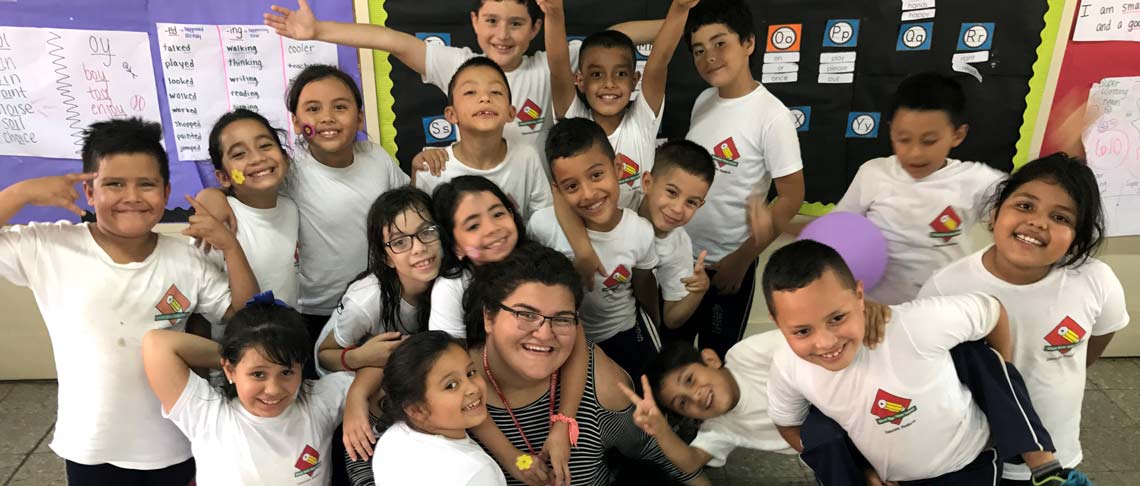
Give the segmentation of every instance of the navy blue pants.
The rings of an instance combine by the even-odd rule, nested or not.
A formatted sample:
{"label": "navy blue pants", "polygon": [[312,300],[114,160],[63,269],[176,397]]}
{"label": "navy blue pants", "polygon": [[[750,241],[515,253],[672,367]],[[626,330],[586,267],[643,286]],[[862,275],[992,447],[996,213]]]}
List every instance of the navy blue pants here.
{"label": "navy blue pants", "polygon": [[620,366],[629,374],[633,381],[636,389],[640,389],[640,377],[648,360],[655,356],[661,347],[661,340],[655,327],[639,307],[636,311],[636,317],[635,326],[596,344],[605,352],[607,356]]}
{"label": "navy blue pants", "polygon": [[[971,392],[974,400],[986,415],[990,426],[999,480],[1002,462],[1020,462],[1020,454],[1032,451],[1055,451],[1050,436],[1045,430],[1031,404],[1022,378],[1015,368],[981,340],[961,344],[951,349],[951,355],[959,378]],[[828,486],[863,485],[865,481],[864,471],[870,466],[851,442],[845,431],[834,421],[812,407],[800,430],[804,449],[801,458],[812,468],[821,484]],[[962,472],[967,479],[956,478],[945,484],[996,484],[992,482],[976,482],[983,478],[986,452],[961,471],[928,480],[937,482],[908,482],[907,484],[938,484],[951,480],[950,475]]]}
{"label": "navy blue pants", "polygon": [[155,470],[138,470],[121,468],[110,464],[85,465],[69,461],[65,461],[67,480],[69,486],[193,486],[196,470],[194,459],[192,458],[181,463]]}
{"label": "navy blue pants", "polygon": [[[753,261],[746,271],[738,291],[734,294],[721,294],[714,285],[710,287],[698,307],[683,325],[675,329],[662,329],[662,337],[668,340],[676,339],[691,343],[696,339],[698,349],[710,348],[716,351],[722,361],[730,348],[742,339],[748,320],[752,305],[756,277],[757,261]],[[710,270],[706,270],[711,279],[717,272]]]}

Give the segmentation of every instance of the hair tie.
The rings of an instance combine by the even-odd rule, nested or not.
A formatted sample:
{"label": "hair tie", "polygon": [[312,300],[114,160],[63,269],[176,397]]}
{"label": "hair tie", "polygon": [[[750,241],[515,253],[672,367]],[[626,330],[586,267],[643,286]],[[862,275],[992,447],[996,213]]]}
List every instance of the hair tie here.
{"label": "hair tie", "polygon": [[291,309],[291,307],[281,300],[275,298],[272,290],[267,290],[253,296],[250,300],[246,302],[246,306],[254,304],[273,305]]}

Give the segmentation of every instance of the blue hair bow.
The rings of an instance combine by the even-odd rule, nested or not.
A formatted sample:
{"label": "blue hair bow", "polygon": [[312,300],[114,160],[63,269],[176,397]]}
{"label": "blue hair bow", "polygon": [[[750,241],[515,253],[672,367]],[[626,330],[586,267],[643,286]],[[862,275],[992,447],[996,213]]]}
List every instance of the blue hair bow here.
{"label": "blue hair bow", "polygon": [[274,297],[272,290],[268,290],[255,295],[245,304],[248,306],[253,304],[274,305],[287,308],[292,308],[281,300]]}

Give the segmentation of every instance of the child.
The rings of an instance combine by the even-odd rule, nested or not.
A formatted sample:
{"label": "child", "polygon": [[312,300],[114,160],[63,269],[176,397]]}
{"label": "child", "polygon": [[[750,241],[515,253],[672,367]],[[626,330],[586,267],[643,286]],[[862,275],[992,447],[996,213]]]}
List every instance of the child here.
{"label": "child", "polygon": [[[654,47],[646,63],[643,76],[636,72],[636,46],[626,34],[615,30],[597,32],[586,37],[579,48],[577,73],[570,69],[570,54],[566,38],[565,17],[562,0],[546,0],[541,3],[546,19],[545,41],[548,48],[547,60],[549,65],[553,106],[555,118],[580,117],[592,119],[604,129],[622,165],[619,182],[623,201],[641,186],[641,175],[653,168],[656,137],[660,126],[668,66],[681,36],[688,10],[696,1],[674,1],[654,43]],[[631,101],[640,78],[641,84],[640,95]]]}
{"label": "child", "polygon": [[[1091,256],[1103,239],[1103,219],[1098,186],[1091,170],[1080,161],[1059,153],[1028,163],[1000,185],[994,199],[992,228],[994,244],[936,272],[920,291],[920,297],[978,291],[990,293],[1005,302],[1010,316],[1014,363],[1024,377],[1028,391],[1055,444],[1060,467],[1075,468],[1083,459],[1080,437],[1081,409],[1087,368],[1098,359],[1115,334],[1129,323],[1122,285],[1107,265]],[[1030,472],[1024,465],[1005,464],[1003,471],[1004,484],[1029,484]]]}
{"label": "child", "polygon": [[183,234],[203,240],[224,253],[229,278],[184,240],[155,233],[170,194],[168,158],[161,145],[162,133],[158,124],[132,118],[95,123],[85,131],[82,155],[84,173],[24,180],[0,191],[0,226],[26,205],[60,206],[83,216],[73,184],[83,182],[83,194],[94,209],[95,223],[17,225],[0,229],[0,277],[33,290],[51,337],[59,381],[59,401],[55,431],[50,447],[65,460],[69,484],[86,485],[139,484],[150,485],[184,485],[194,479],[194,464],[187,439],[159,414],[158,402],[142,378],[141,341],[146,330],[167,327],[183,331],[190,313],[198,313],[215,323],[240,308],[257,290],[257,284],[237,240],[200,203],[187,197],[196,212]]}
{"label": "child", "polygon": [[376,445],[376,456],[372,465],[375,480],[379,484],[423,484],[489,486],[507,484],[503,473],[492,459],[465,432],[488,418],[484,396],[487,386],[460,341],[442,331],[428,331],[411,337],[393,351],[387,367],[388,373],[383,383],[382,421],[386,428]]}
{"label": "child", "polygon": [[[927,480],[934,484],[995,484],[1000,476],[1002,453],[989,446],[995,441],[1001,449],[1011,436],[1024,435],[1019,453],[1035,468],[1044,469],[1055,463],[1052,454],[1039,449],[1038,438],[1023,426],[1028,420],[987,420],[969,390],[958,381],[957,365],[949,349],[984,337],[1002,356],[1009,356],[1010,342],[1007,317],[999,300],[984,294],[929,298],[891,307],[891,317],[882,344],[873,350],[860,349],[864,337],[863,290],[836,251],[815,241],[802,240],[775,251],[763,273],[763,291],[774,320],[789,345],[778,350],[773,358],[768,381],[769,414],[781,434],[825,482],[834,478],[837,469],[849,469],[849,476],[864,479],[849,461],[836,460],[832,436],[820,441],[822,431],[815,424],[829,423],[832,429],[842,428],[855,448],[870,465],[865,474],[868,483]],[[1001,365],[994,373],[1004,378],[1007,390],[1018,386]],[[1019,403],[1015,417],[1033,414],[1030,403]],[[823,413],[808,414],[814,408]]]}
{"label": "child", "polygon": [[[297,252],[298,218],[297,206],[290,198],[278,195],[289,169],[289,159],[284,150],[280,131],[271,126],[262,115],[241,107],[220,117],[209,134],[209,152],[220,187],[228,193],[226,201],[242,231],[235,233],[262,289],[274,291],[276,296],[290,306],[296,306],[299,289],[297,270]],[[212,337],[219,341],[224,328],[219,326],[214,328]],[[222,265],[221,259],[215,258],[215,263]]]}
{"label": "child", "polygon": [[[656,352],[659,344],[654,325],[638,308],[633,287],[656,290],[650,271],[659,264],[654,245],[653,226],[633,211],[618,207],[618,186],[615,154],[600,126],[592,121],[580,118],[570,118],[562,121],[552,129],[548,140],[546,153],[557,189],[575,214],[584,221],[590,242],[608,271],[606,277],[594,276],[595,288],[586,294],[581,311],[586,337],[599,345],[625,369],[635,376],[639,375],[643,359]],[[572,257],[573,251],[555,217],[553,207],[539,211],[531,219],[528,226],[529,235],[536,241]]]}
{"label": "child", "polygon": [[713,183],[706,204],[685,228],[693,239],[693,254],[707,249],[708,271],[713,287],[705,296],[693,319],[700,332],[700,348],[713,348],[721,356],[741,338],[751,309],[757,256],[779,233],[771,233],[760,238],[749,235],[745,202],[751,197],[765,201],[773,180],[778,196],[772,210],[776,230],[781,231],[800,208],[804,194],[802,164],[797,135],[787,108],[753,78],[748,62],[756,46],[751,10],[743,0],[704,0],[690,10],[683,34],[692,52],[697,72],[711,87],[699,95],[693,107],[689,132],[686,137],[711,151],[720,174]]}
{"label": "child", "polygon": [[[163,414],[189,438],[198,469],[196,479],[199,484],[294,485],[301,476],[316,485],[329,485],[330,446],[346,400],[363,401],[370,391],[350,389],[351,378],[342,372],[317,381],[303,381],[301,374],[302,365],[310,356],[307,333],[300,315],[267,292],[257,296],[227,324],[221,345],[197,336],[163,330],[150,331],[143,338],[142,357],[151,386],[161,402]],[[217,389],[191,371],[191,367],[220,366],[224,372],[228,383]]]}
{"label": "child", "polygon": [[922,73],[907,78],[898,86],[891,111],[890,135],[894,156],[874,159],[863,164],[835,210],[863,214],[882,231],[888,242],[889,261],[885,275],[878,285],[868,293],[870,298],[890,306],[914,299],[920,287],[934,271],[968,254],[971,250],[967,232],[980,217],[985,201],[993,187],[1005,174],[982,163],[958,161],[947,157],[951,149],[958,146],[966,136],[968,128],[963,119],[965,98],[961,88],[952,78],[934,73]]}
{"label": "child", "polygon": [[491,180],[510,196],[513,205],[525,218],[542,208],[551,205],[550,187],[544,171],[542,158],[533,147],[522,143],[513,144],[503,138],[503,126],[514,117],[514,110],[510,104],[511,89],[501,68],[487,57],[472,57],[463,63],[456,71],[448,87],[448,105],[444,113],[448,121],[458,126],[460,140],[445,149],[446,157],[453,161],[437,176],[422,171],[414,174],[416,186],[430,193],[440,184],[462,175],[479,175]]}

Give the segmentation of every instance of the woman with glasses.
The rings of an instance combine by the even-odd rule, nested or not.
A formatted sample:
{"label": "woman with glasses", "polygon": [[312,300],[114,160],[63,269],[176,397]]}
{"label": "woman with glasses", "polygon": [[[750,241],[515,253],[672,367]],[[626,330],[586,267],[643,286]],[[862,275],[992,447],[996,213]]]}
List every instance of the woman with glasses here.
{"label": "woman with glasses", "polygon": [[[483,336],[470,336],[476,343],[468,351],[487,384],[486,402],[491,419],[522,453],[516,459],[516,467],[525,470],[548,468],[547,459],[539,449],[553,425],[568,420],[556,411],[561,393],[558,380],[567,371],[563,368],[580,338],[577,309],[583,297],[581,282],[570,261],[560,253],[536,244],[528,244],[519,247],[501,262],[479,266],[467,302],[479,311],[467,314],[481,317]],[[606,461],[606,451],[613,449],[630,458],[654,464],[640,480],[646,484],[666,484],[670,481],[708,482],[698,473],[687,476],[666,460],[656,443],[633,423],[631,403],[618,387],[618,383],[631,384],[625,372],[592,343],[587,343],[586,383],[577,415],[577,430],[571,433],[571,441],[576,443],[569,456],[570,485],[609,485],[613,473]],[[525,484],[508,475],[508,484]],[[469,322],[469,334],[478,327]]]}

